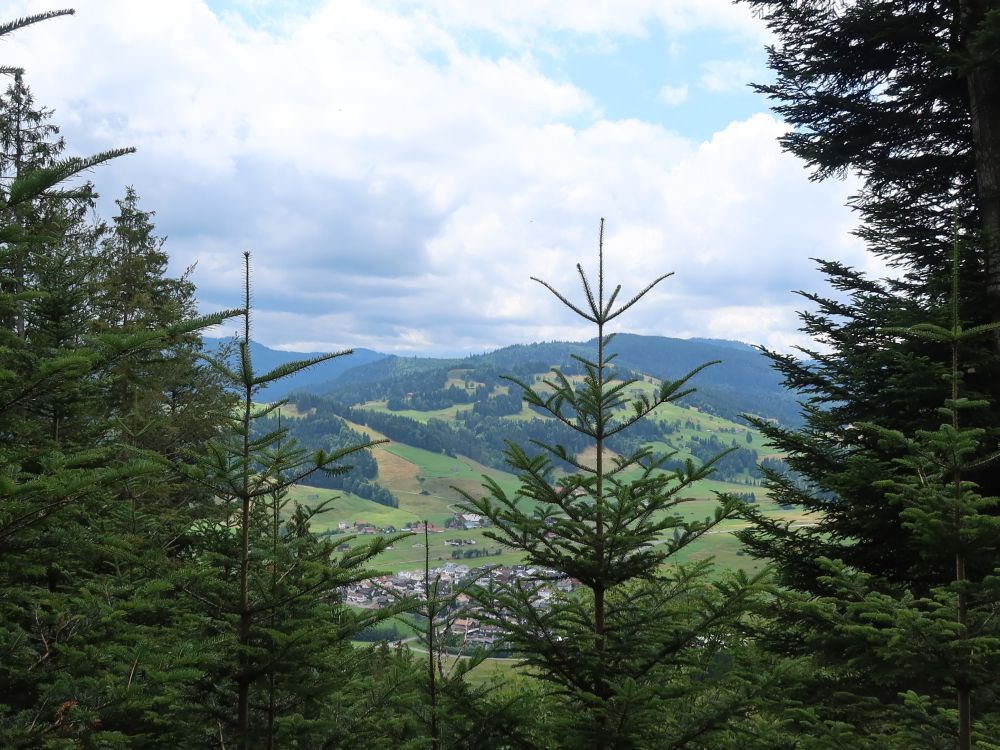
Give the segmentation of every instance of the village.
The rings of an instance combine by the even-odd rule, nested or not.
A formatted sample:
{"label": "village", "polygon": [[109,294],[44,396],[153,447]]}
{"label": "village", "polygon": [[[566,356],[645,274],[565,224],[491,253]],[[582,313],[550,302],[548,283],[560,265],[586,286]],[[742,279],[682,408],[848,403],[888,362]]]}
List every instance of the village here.
{"label": "village", "polygon": [[[532,591],[533,605],[545,610],[554,596],[573,592],[580,585],[576,580],[560,576],[553,570],[521,564],[510,565],[488,564],[475,567],[453,562],[427,570],[429,581],[425,580],[425,569],[407,570],[350,584],[343,593],[344,601],[350,605],[366,609],[380,609],[405,599],[418,602],[426,601],[428,586],[436,587],[437,597],[447,603],[437,620],[445,634],[470,647],[494,647],[500,645],[502,631],[499,626],[488,623],[481,609],[465,591],[474,585],[486,589],[520,584]],[[467,530],[482,527],[483,519],[472,514],[458,514],[443,528],[428,524],[427,533],[444,533],[449,529]],[[395,529],[374,527],[362,521],[353,524],[354,533],[393,533]],[[448,539],[445,543],[454,545],[475,544],[474,540]],[[407,525],[403,530],[424,532],[423,523]],[[346,530],[352,527],[344,524]]]}

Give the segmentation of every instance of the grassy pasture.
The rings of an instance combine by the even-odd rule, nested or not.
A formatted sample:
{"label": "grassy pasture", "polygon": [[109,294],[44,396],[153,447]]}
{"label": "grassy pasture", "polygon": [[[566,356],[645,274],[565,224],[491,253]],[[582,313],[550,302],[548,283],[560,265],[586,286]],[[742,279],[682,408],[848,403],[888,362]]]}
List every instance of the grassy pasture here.
{"label": "grassy pasture", "polygon": [[291,403],[286,403],[280,407],[280,413],[283,418],[288,417],[298,419],[310,416],[316,412],[315,408],[307,409],[303,411],[298,410],[295,404]]}
{"label": "grassy pasture", "polygon": [[[316,411],[314,407],[301,412],[294,403],[289,402],[284,404],[273,412],[270,416],[276,416],[280,412],[281,418],[287,418],[298,419],[313,415]],[[270,406],[272,402],[253,402],[253,409],[255,412],[264,410]]]}
{"label": "grassy pasture", "polygon": [[413,409],[390,410],[385,400],[367,402],[357,405],[357,408],[377,412],[385,413],[408,418],[424,424],[433,419],[452,422],[456,420],[456,415],[461,411],[472,411],[473,403],[462,403],[435,410],[422,411]]}
{"label": "grassy pasture", "polygon": [[484,382],[466,376],[474,370],[467,368],[456,368],[449,371],[443,388],[447,389],[452,386],[464,389],[470,393],[480,386],[485,386]]}
{"label": "grassy pasture", "polygon": [[377,482],[388,489],[398,496],[403,495],[420,494],[422,488],[419,481],[420,471],[419,466],[401,457],[395,451],[389,450],[389,444],[378,447],[374,453],[378,466]]}
{"label": "grassy pasture", "polygon": [[471,473],[470,467],[455,458],[416,447],[400,443],[386,445],[385,450],[398,456],[411,463],[420,467],[422,475],[426,477],[457,477],[463,474]]}
{"label": "grassy pasture", "polygon": [[[495,542],[486,538],[482,529],[463,531],[448,529],[442,532],[429,534],[431,567],[439,567],[451,562],[469,566],[470,568],[488,564],[512,565],[522,561],[520,555],[508,551]],[[375,560],[372,567],[384,571],[414,570],[423,568],[425,557],[423,532],[401,539]],[[477,550],[500,553],[481,557],[452,559],[452,552],[456,551]],[[464,545],[460,547],[449,546],[444,542],[448,539],[458,539],[474,541],[474,545]],[[370,537],[359,537],[349,543],[353,546],[365,544]]]}
{"label": "grassy pasture", "polygon": [[[331,509],[317,518],[313,528],[319,532],[336,527],[341,520],[350,523],[362,520],[384,527],[390,524],[400,528],[406,523],[426,519],[441,527],[462,499],[456,487],[476,496],[483,494],[482,476],[490,476],[512,495],[517,489],[517,479],[511,474],[488,468],[465,457],[452,457],[403,444],[390,444],[375,450],[379,468],[378,481],[398,498],[401,507],[393,509],[342,492]],[[717,502],[716,493],[737,493],[753,491],[758,497],[758,509],[767,515],[800,522],[809,519],[780,508],[769,499],[761,488],[708,479],[700,482],[683,493],[688,500],[673,511],[688,521],[702,519],[712,514]],[[751,559],[737,554],[738,546],[731,532],[743,524],[739,521],[726,521],[679,556],[683,561],[714,554],[720,567],[756,567]],[[430,536],[431,564],[450,562],[453,550],[498,550],[500,545],[485,538],[482,530],[448,531]],[[424,560],[423,540],[410,537],[379,558],[377,566],[388,571],[419,568]],[[510,564],[521,561],[517,555],[504,549],[500,555],[455,560],[473,566],[487,562]],[[337,493],[299,486],[294,491],[299,502],[313,502]],[[446,539],[472,540],[476,543],[453,548],[445,544]],[[726,423],[709,415],[701,415],[704,424]],[[354,426],[377,438],[382,436],[370,429]],[[666,450],[668,446],[660,444],[652,446],[657,450]]]}
{"label": "grassy pasture", "polygon": [[[396,510],[345,494],[316,522],[316,529],[335,528],[340,521],[364,520],[382,527],[391,524],[400,529],[404,523],[426,519],[441,527],[463,499],[458,489],[475,496],[483,495],[482,480],[484,475],[496,480],[509,495],[516,491],[517,481],[513,474],[488,468],[462,456],[453,457],[400,443],[390,443],[373,451],[379,467],[377,481],[397,497],[400,507]],[[716,436],[723,444],[754,449],[763,457],[771,451],[760,434],[752,428],[692,409],[665,403],[651,414],[651,419],[679,425],[676,431],[650,446],[656,453],[670,453],[682,460],[694,457],[685,449],[691,438]],[[757,509],[768,515],[800,523],[809,520],[772,503],[762,488],[748,484],[703,480],[683,493],[688,500],[673,511],[689,521],[710,517],[717,503],[716,493],[754,493],[758,499]],[[744,522],[727,521],[680,555],[685,560],[714,554],[720,567],[754,568],[752,558],[737,554],[739,548],[731,532]],[[496,549],[499,545],[484,538],[481,530],[448,532],[430,535],[432,565],[450,561],[452,550]],[[379,568],[394,570],[421,567],[424,557],[423,540],[412,538],[398,544],[378,561]],[[363,408],[408,417],[424,423],[434,418],[452,422],[459,411],[473,408],[469,403],[431,411],[403,410],[390,413],[384,401],[374,401],[359,405]],[[633,397],[639,392],[652,397],[660,382],[645,377],[628,387],[625,397]],[[471,566],[488,562],[507,564],[519,561],[515,554],[505,551],[498,556],[456,560]],[[457,368],[449,372],[447,384],[465,388],[467,370]],[[533,419],[541,416],[525,406],[520,413],[506,419]],[[384,437],[373,429],[348,422],[351,427],[376,439]],[[474,540],[476,544],[449,548],[444,539]],[[540,380],[550,375],[536,375],[532,383],[542,391],[547,390]],[[318,491],[300,487],[300,492],[313,495]],[[583,376],[570,376],[570,381],[581,382]]]}
{"label": "grassy pasture", "polygon": [[[452,457],[403,444],[391,444],[385,447],[384,452],[393,455],[397,461],[389,461],[396,465],[400,461],[410,464],[406,470],[401,465],[394,471],[398,474],[405,470],[413,476],[419,489],[414,494],[412,489],[399,495],[401,507],[404,503],[402,494],[417,496],[407,498],[406,503],[420,508],[433,522],[440,523],[455,512],[448,507],[464,500],[457,488],[474,495],[481,494],[483,476],[489,476],[508,492],[513,492],[517,486],[517,479],[511,474],[486,467],[466,457]],[[395,493],[396,489],[391,483],[391,478],[387,474],[385,485]]]}
{"label": "grassy pasture", "polygon": [[[511,658],[487,658],[466,674],[466,681],[474,687],[495,683],[509,686],[511,679],[526,679],[530,677],[521,669],[517,669],[521,659]],[[445,668],[450,671],[457,660],[467,657],[446,655],[444,658]],[[410,644],[417,657],[423,656],[426,664],[426,652],[420,645]]]}
{"label": "grassy pasture", "polygon": [[[339,521],[350,523],[361,520],[383,527],[390,524],[400,528],[406,523],[427,519],[440,527],[453,512],[457,496],[452,489],[452,497],[415,494],[400,494],[400,508],[393,509],[347,494],[342,494],[333,502],[333,508],[317,517],[314,528],[318,532],[336,528]],[[463,531],[449,529],[429,536],[431,566],[452,562],[452,551],[478,550],[501,553],[477,558],[461,558],[454,561],[474,567],[485,563],[512,564],[522,561],[519,556],[486,537],[483,529]],[[714,555],[719,568],[741,567],[747,570],[757,567],[753,559],[738,554],[738,545],[731,532],[743,526],[745,522],[733,520],[723,523],[678,556],[681,562]],[[746,491],[746,486],[705,480],[686,493],[690,500],[679,505],[674,512],[689,521],[702,519],[712,514],[717,503],[715,492]],[[378,558],[374,567],[390,571],[420,568],[423,564],[425,552],[422,535],[402,540]],[[767,515],[799,522],[809,522],[806,516],[781,509],[758,489],[758,509]],[[307,504],[336,493],[302,486],[294,489],[294,498]],[[474,463],[467,459],[449,459],[452,463],[462,464],[470,475],[475,469]],[[437,460],[434,464],[438,470],[448,472],[442,481],[452,480],[451,468]],[[507,474],[504,478],[505,489],[512,492],[517,483],[513,476]],[[472,482],[470,492],[479,493],[479,474],[473,479],[465,476],[464,481]],[[450,539],[462,540],[463,544],[456,548],[445,543]],[[352,544],[364,544],[368,537],[359,537]],[[425,467],[413,465],[416,471],[426,471]],[[395,446],[426,453],[408,446]],[[413,458],[421,457],[404,449]]]}
{"label": "grassy pasture", "polygon": [[[762,457],[774,457],[772,449],[761,434],[747,425],[731,421],[691,408],[670,404],[665,404],[658,407],[650,414],[650,418],[661,423],[677,422],[679,429],[668,437],[669,443],[663,443],[655,449],[662,451],[678,450],[677,457],[683,460],[692,456],[683,448],[693,437],[708,438],[714,434],[727,448],[730,444],[755,450]],[[393,411],[388,409],[386,400],[359,403],[359,408],[406,417],[425,424],[433,418],[453,423],[461,411],[471,411],[473,403],[456,404],[442,409],[423,411],[412,409]],[[661,382],[645,376],[628,387],[623,395],[630,401],[639,393],[651,398],[657,391]],[[519,413],[503,417],[514,421],[521,421],[547,417],[536,412],[523,405]],[[456,369],[450,372],[444,387],[452,385],[465,388],[464,370]],[[550,391],[543,381],[552,377],[550,373],[536,375],[529,381],[540,394]],[[505,385],[494,388],[494,393],[508,393],[513,386]],[[584,379],[583,375],[574,375],[567,378],[571,383],[580,384]],[[751,438],[749,442],[745,439],[749,431]]]}
{"label": "grassy pasture", "polygon": [[334,498],[329,509],[315,517],[312,524],[313,531],[318,533],[337,528],[339,522],[367,521],[380,527],[391,525],[399,527],[408,522],[415,522],[421,520],[412,511],[401,508],[391,508],[346,492],[311,487],[304,485],[290,487],[289,493],[292,499],[303,505],[311,506],[330,498]]}

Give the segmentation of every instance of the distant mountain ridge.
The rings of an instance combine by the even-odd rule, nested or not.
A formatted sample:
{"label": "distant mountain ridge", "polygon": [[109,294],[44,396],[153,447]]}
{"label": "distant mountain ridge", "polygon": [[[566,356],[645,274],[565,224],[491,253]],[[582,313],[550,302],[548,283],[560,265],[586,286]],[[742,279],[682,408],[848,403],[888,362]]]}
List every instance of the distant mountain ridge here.
{"label": "distant mountain ridge", "polygon": [[[279,399],[296,390],[302,390],[337,379],[346,371],[371,364],[386,358],[386,354],[363,348],[358,348],[350,355],[341,356],[314,366],[269,386],[261,394],[269,399]],[[273,349],[257,342],[251,340],[250,353],[256,372],[264,373],[280,365],[293,361],[307,359],[324,354],[324,352],[291,352]],[[225,339],[205,337],[203,341],[206,349],[210,354],[218,353],[223,346],[232,343],[232,338]]]}
{"label": "distant mountain ridge", "polygon": [[[748,413],[790,424],[798,423],[800,409],[795,395],[783,387],[780,375],[771,366],[770,360],[754,347],[738,342],[697,339],[683,339],[622,333],[615,336],[609,348],[618,357],[614,361],[618,367],[666,380],[678,379],[707,362],[719,362],[700,371],[689,384],[698,390],[685,399],[685,403],[730,419]],[[525,351],[561,365],[571,361],[570,355],[592,356],[596,349],[596,338],[584,343],[542,344],[525,345]],[[519,347],[508,347],[482,357],[491,358],[501,367],[512,365],[510,354]]]}
{"label": "distant mountain ridge", "polygon": [[[748,413],[790,424],[800,422],[800,409],[795,395],[782,387],[780,375],[771,367],[770,360],[755,348],[741,342],[707,339],[683,339],[622,333],[615,336],[610,349],[618,355],[614,363],[620,368],[661,379],[676,379],[707,362],[720,361],[698,373],[690,384],[697,389],[684,403],[729,419]],[[488,368],[502,374],[531,370],[544,372],[554,366],[565,367],[574,365],[573,355],[591,358],[597,346],[595,339],[585,342],[545,342],[512,345],[490,352],[459,358],[403,357],[363,349],[307,370],[267,389],[263,397],[270,399],[282,398],[295,390],[334,396],[348,388],[354,393],[366,385],[389,380],[412,379],[414,391],[433,372],[441,370]],[[279,351],[254,342],[250,351],[256,366],[262,370],[315,354]],[[205,339],[211,349],[225,340]]]}

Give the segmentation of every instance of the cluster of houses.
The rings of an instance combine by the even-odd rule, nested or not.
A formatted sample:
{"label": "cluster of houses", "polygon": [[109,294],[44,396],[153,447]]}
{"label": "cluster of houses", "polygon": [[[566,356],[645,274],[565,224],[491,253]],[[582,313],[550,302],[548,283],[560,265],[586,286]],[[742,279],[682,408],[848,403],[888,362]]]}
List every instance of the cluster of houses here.
{"label": "cluster of houses", "polygon": [[[338,522],[337,533],[349,533],[361,535],[381,535],[394,534],[400,531],[409,532],[424,532],[424,522],[408,522],[400,529],[391,524],[381,527],[364,520],[357,520],[351,523],[344,521]],[[482,516],[468,514],[459,514],[447,522],[447,528],[469,529],[483,527]],[[446,530],[430,522],[426,524],[428,533],[440,533]],[[454,525],[454,519],[462,519],[461,525]]]}
{"label": "cluster of houses", "polygon": [[470,530],[484,527],[487,524],[481,515],[469,513],[457,513],[446,522],[446,528]]}
{"label": "cluster of houses", "polygon": [[393,525],[388,525],[384,527],[379,527],[372,523],[358,519],[351,524],[345,521],[339,523],[337,529],[338,533],[351,533],[359,535],[384,535],[397,533],[397,528]]}
{"label": "cluster of houses", "polygon": [[[580,583],[572,579],[556,577],[555,571],[524,565],[503,566],[499,565],[486,565],[475,568],[455,563],[448,563],[430,570],[431,581],[437,581],[438,597],[448,597],[471,582],[488,589],[491,585],[503,585],[522,581],[536,589],[535,606],[541,609],[546,608],[550,599],[559,592],[566,593],[573,591]],[[381,608],[404,597],[422,602],[426,598],[424,570],[401,572],[355,583],[347,587],[345,597],[346,603],[365,608]],[[451,610],[442,614],[442,623],[446,624],[447,632],[470,646],[494,646],[502,637],[502,630],[496,625],[484,622],[481,610],[466,593],[459,593],[453,599]]]}
{"label": "cluster of houses", "polygon": [[[407,522],[400,530],[394,525],[379,526],[364,520],[358,520],[351,522],[343,521],[339,522],[335,531],[331,529],[327,534],[352,534],[360,536],[391,535],[400,532],[423,533],[425,529],[425,522]],[[480,515],[468,513],[458,513],[447,521],[444,528],[438,526],[431,522],[426,522],[426,531],[430,533],[443,533],[446,529],[457,530],[468,530],[482,528],[490,524]],[[449,546],[473,545],[477,543],[473,540],[466,540],[448,539],[445,543]],[[338,551],[346,551],[350,549],[349,544],[342,544],[337,547]]]}
{"label": "cluster of houses", "polygon": [[[502,629],[486,620],[476,602],[461,591],[472,582],[484,588],[521,582],[535,590],[534,601],[536,607],[543,609],[558,592],[569,593],[580,584],[573,579],[561,578],[553,571],[521,564],[510,566],[489,564],[474,568],[455,562],[450,562],[430,570],[431,581],[436,581],[438,598],[451,598],[451,606],[442,614],[439,624],[445,635],[465,646],[496,646],[503,637]],[[346,603],[371,610],[381,608],[403,599],[422,601],[426,599],[426,583],[423,569],[396,573],[350,584],[343,593]],[[408,523],[399,529],[392,525],[381,527],[359,519],[353,523],[343,522],[339,523],[337,532],[361,535],[390,535],[399,531],[421,532],[425,530],[423,522]],[[431,533],[477,529],[490,525],[480,514],[457,513],[441,528],[429,522],[425,531]],[[453,537],[445,540],[446,545],[456,547],[476,544],[476,540]]]}
{"label": "cluster of houses", "polygon": [[[414,532],[424,532],[425,523],[421,521],[405,523],[401,530],[392,524],[381,527],[364,520],[357,520],[352,523],[345,521],[338,522],[337,531],[332,533],[350,533],[360,535],[383,535],[394,534],[399,531]],[[428,533],[441,533],[447,529],[468,530],[482,528],[489,525],[481,515],[468,513],[458,513],[447,520],[444,529],[431,522],[426,524]]]}

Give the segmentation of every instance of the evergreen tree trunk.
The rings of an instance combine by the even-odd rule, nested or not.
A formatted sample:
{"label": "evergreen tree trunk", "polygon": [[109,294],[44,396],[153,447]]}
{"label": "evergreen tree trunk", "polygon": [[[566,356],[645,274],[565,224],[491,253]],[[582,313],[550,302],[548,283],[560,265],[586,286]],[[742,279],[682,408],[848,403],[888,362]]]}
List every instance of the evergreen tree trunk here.
{"label": "evergreen tree trunk", "polygon": [[438,724],[438,695],[436,675],[436,651],[435,640],[437,605],[436,596],[433,602],[430,580],[430,561],[428,520],[424,519],[424,540],[425,552],[424,589],[428,615],[427,638],[428,662],[428,690],[430,717],[430,733],[432,750],[440,750],[440,732]]}
{"label": "evergreen tree trunk", "polygon": [[[594,434],[596,454],[595,458],[596,482],[594,499],[596,508],[595,519],[595,561],[598,566],[604,565],[605,547],[604,509],[605,477],[604,461],[605,443],[605,424],[610,415],[606,413],[602,403],[595,415],[595,427]],[[606,589],[602,582],[597,581],[593,587],[594,603],[594,623],[595,649],[599,660],[603,661],[605,649],[606,615]],[[597,328],[597,358],[596,362],[597,388],[598,392],[603,392],[606,385],[605,369],[606,363],[604,321],[603,317],[598,317]],[[604,310],[603,245],[604,221],[602,217],[599,234],[598,308]],[[595,686],[595,693],[602,701],[606,701],[611,697],[610,688],[602,671]]]}
{"label": "evergreen tree trunk", "polygon": [[[971,698],[971,687],[963,674],[959,672],[956,676],[957,693],[959,750],[971,750],[971,733],[972,721]],[[959,628],[958,638],[963,641],[968,640],[968,595],[964,587],[967,579],[966,555],[960,547],[955,554],[955,580],[959,588],[957,596],[957,621]],[[952,427],[957,434],[959,430],[959,417],[957,405],[959,396],[959,367],[958,344],[953,342],[951,354],[951,417]],[[960,466],[956,464],[953,470],[952,483],[954,507],[953,519],[957,535],[961,533],[963,519],[961,504],[963,491],[962,486],[963,478]],[[962,653],[963,660],[968,658],[968,654]],[[957,273],[953,272],[953,276],[957,279]],[[953,296],[957,298],[957,288]]]}

